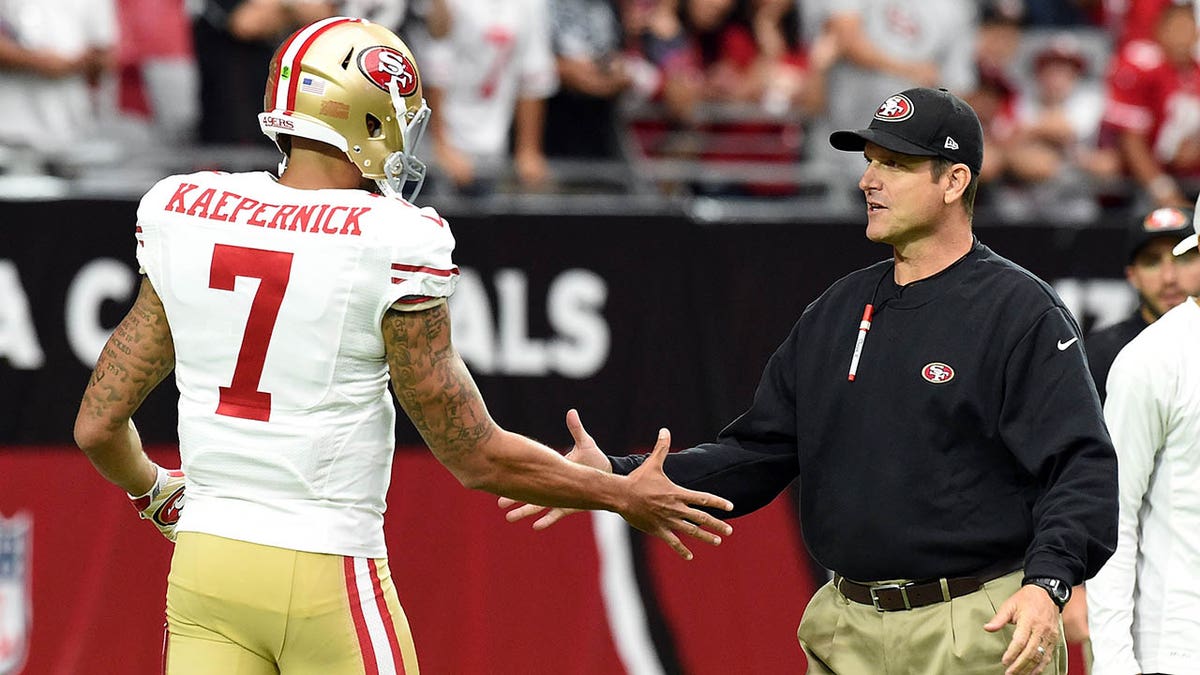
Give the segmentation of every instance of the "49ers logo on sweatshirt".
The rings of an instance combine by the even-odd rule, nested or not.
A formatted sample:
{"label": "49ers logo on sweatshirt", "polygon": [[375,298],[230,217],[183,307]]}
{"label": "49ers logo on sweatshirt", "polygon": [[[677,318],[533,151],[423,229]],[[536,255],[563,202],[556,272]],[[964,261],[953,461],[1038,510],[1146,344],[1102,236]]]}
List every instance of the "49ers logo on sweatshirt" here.
{"label": "49ers logo on sweatshirt", "polygon": [[400,96],[408,96],[414,93],[418,86],[417,70],[411,60],[394,48],[383,46],[373,46],[362,51],[359,56],[358,63],[360,70],[371,82],[384,91],[389,91],[389,83],[395,81]]}
{"label": "49ers logo on sweatshirt", "polygon": [[921,373],[922,377],[927,381],[934,384],[940,384],[945,383],[953,379],[955,375],[955,371],[952,367],[944,363],[938,362],[933,362],[924,366]]}
{"label": "49ers logo on sweatshirt", "polygon": [[882,121],[895,122],[901,121],[910,118],[914,111],[914,107],[911,101],[905,96],[901,94],[897,94],[890,97],[881,104],[875,113],[874,118]]}

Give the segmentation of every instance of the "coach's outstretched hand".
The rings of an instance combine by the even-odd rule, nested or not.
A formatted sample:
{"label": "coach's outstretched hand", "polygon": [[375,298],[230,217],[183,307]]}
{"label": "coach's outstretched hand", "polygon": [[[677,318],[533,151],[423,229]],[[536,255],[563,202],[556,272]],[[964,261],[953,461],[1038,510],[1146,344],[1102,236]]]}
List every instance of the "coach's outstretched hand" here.
{"label": "coach's outstretched hand", "polygon": [[635,528],[663,539],[684,559],[691,560],[693,555],[676,534],[682,533],[714,546],[721,544],[721,536],[732,533],[732,527],[723,521],[696,508],[697,506],[730,511],[734,508],[731,502],[712,494],[687,490],[674,484],[664,473],[663,464],[669,451],[670,432],[665,427],[659,431],[655,447],[642,465],[628,475],[632,483],[631,498],[619,513]]}
{"label": "coach's outstretched hand", "polygon": [[[660,430],[655,447],[643,464],[629,475],[631,487],[629,501],[619,512],[633,527],[663,539],[683,558],[691,559],[693,555],[676,533],[682,533],[713,545],[720,545],[722,536],[732,533],[732,526],[694,507],[714,508],[729,511],[734,507],[729,501],[712,494],[687,490],[672,483],[662,470],[670,445],[670,432],[665,428]],[[567,412],[567,424],[576,444],[566,456],[571,461],[611,473],[611,463],[583,427],[577,411],[573,409]],[[497,501],[500,508],[511,509],[505,516],[510,523],[546,511],[542,506],[521,503],[502,497]],[[537,520],[532,527],[539,530],[547,528],[568,515],[576,513],[577,509],[554,508]]]}

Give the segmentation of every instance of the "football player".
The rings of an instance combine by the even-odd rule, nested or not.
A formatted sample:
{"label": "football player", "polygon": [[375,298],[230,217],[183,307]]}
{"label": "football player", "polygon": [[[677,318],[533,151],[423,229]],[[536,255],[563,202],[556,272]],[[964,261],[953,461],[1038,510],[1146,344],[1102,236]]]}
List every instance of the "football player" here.
{"label": "football player", "polygon": [[[405,187],[419,191],[426,167],[413,153],[430,115],[412,53],[392,32],[360,19],[335,17],[309,24],[282,43],[271,63],[260,127],[285,153],[280,174],[207,172],[168,177],[146,192],[138,207],[137,258],[145,275],[135,304],[107,342],[84,394],[75,428],[76,441],[103,476],[129,493],[141,513],[176,543],[167,589],[167,673],[417,673],[412,638],[389,571],[382,522],[394,446],[394,407],[387,391],[389,379],[398,400],[434,454],[463,485],[537,503],[618,511],[634,526],[661,537],[686,558],[692,557],[677,532],[715,545],[731,528],[698,508],[732,508],[725,499],[677,487],[660,471],[670,434],[660,431],[655,463],[625,478],[570,463],[552,450],[502,428],[493,420],[452,342],[447,304],[460,272],[450,257],[455,241],[444,218],[403,198]],[[181,471],[166,470],[147,459],[131,419],[144,397],[173,369],[178,387]]]}

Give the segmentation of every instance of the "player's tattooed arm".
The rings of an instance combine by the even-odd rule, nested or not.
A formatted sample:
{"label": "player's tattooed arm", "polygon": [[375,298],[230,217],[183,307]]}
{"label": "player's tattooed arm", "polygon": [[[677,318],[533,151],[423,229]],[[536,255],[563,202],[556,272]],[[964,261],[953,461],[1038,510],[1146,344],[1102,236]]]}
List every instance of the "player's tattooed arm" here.
{"label": "player's tattooed arm", "polygon": [[85,391],[80,411],[81,416],[97,420],[111,431],[124,425],[145,398],[174,368],[175,356],[174,346],[167,319],[161,300],[147,279],[143,278],[137,299],[128,313],[115,330],[105,345]]}
{"label": "player's tattooed arm", "polygon": [[407,312],[390,309],[383,318],[382,331],[392,384],[398,400],[436,457],[467,487],[485,490],[522,502],[582,509],[608,509],[619,513],[635,527],[666,540],[682,557],[691,558],[691,553],[678,537],[681,533],[716,545],[731,528],[693,505],[729,509],[733,506],[715,495],[690,491],[673,484],[661,470],[671,438],[664,428],[650,460],[628,476],[617,476],[584,464],[573,463],[546,446],[503,429],[492,420],[468,370],[451,343],[449,312],[444,302],[430,308]]}
{"label": "player's tattooed arm", "polygon": [[165,311],[161,300],[148,280],[143,278],[135,303],[105,344],[84,393],[75,424],[75,440],[105,477],[132,494],[140,494],[155,480],[154,467],[145,456],[130,418],[147,396],[175,367],[175,350]]}
{"label": "player's tattooed arm", "polygon": [[410,312],[390,310],[385,315],[382,327],[390,376],[396,397],[426,443],[444,463],[453,468],[469,453],[498,431],[466,366],[452,344],[449,313],[446,303],[442,302],[429,309]]}

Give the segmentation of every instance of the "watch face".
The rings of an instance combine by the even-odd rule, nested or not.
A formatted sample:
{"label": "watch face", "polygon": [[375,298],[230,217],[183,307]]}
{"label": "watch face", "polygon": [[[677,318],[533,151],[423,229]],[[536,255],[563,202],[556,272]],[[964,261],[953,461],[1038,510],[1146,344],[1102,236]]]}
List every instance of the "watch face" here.
{"label": "watch face", "polygon": [[1029,581],[1039,586],[1046,590],[1054,601],[1061,607],[1068,601],[1071,594],[1071,589],[1069,585],[1060,580],[1052,578],[1036,578]]}
{"label": "watch face", "polygon": [[1059,604],[1063,604],[1069,599],[1070,591],[1069,586],[1060,580],[1056,579],[1045,579],[1043,581],[1052,595]]}

